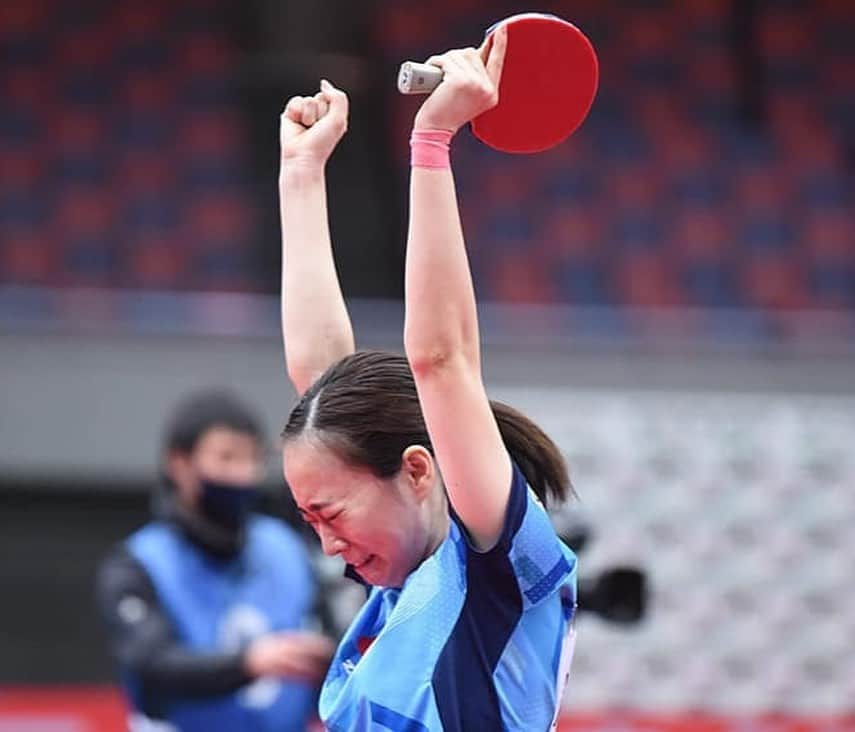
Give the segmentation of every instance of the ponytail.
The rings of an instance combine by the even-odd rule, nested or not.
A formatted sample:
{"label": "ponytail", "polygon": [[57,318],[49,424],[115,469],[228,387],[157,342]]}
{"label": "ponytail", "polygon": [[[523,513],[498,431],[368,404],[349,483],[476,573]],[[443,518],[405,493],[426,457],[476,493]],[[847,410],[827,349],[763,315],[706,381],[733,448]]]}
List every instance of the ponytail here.
{"label": "ponytail", "polygon": [[512,459],[522,472],[530,486],[544,506],[562,502],[571,497],[576,497],[568,472],[566,461],[558,448],[542,429],[520,412],[505,404],[491,400],[490,404],[504,443]]}

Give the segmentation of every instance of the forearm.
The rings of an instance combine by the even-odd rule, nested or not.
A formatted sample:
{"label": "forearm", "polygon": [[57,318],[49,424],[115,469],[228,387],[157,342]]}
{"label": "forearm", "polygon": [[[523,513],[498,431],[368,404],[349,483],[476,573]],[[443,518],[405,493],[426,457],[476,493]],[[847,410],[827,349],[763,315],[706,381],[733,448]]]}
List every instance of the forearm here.
{"label": "forearm", "polygon": [[479,349],[476,305],[460,220],[453,177],[450,169],[433,169],[414,167],[411,172],[410,211],[405,282],[405,347],[411,363],[418,365],[442,362],[453,357],[462,356],[473,365],[478,365]]}
{"label": "forearm", "polygon": [[112,654],[122,668],[138,675],[144,686],[179,696],[213,696],[233,691],[252,680],[250,675],[245,671],[243,653],[226,653],[215,650],[203,653],[183,647],[175,638],[170,621],[160,603],[146,570],[121,547],[112,553],[99,568],[96,589],[98,606],[107,626]]}
{"label": "forearm", "polygon": [[136,669],[144,685],[153,689],[157,688],[171,694],[190,697],[200,697],[215,696],[232,692],[248,683],[252,678],[244,671],[242,654],[194,653],[174,644],[157,649],[139,662]]}
{"label": "forearm", "polygon": [[281,312],[285,356],[289,374],[299,393],[305,391],[328,366],[354,350],[353,332],[336,272],[329,232],[324,172],[322,166],[292,166],[281,169],[279,183],[282,236],[282,281]]}
{"label": "forearm", "polygon": [[450,502],[477,547],[491,549],[500,535],[508,502],[511,471],[510,459],[481,380],[476,305],[456,204],[452,175],[448,169],[422,169],[417,167],[412,170],[411,228],[408,246],[405,337],[407,356],[414,374],[421,407]]}

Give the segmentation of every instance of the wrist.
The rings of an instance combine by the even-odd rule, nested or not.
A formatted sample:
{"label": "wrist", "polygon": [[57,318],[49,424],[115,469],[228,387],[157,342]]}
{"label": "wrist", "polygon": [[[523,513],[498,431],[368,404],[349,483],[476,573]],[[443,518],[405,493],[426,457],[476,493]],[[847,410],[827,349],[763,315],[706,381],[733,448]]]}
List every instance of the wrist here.
{"label": "wrist", "polygon": [[461,125],[450,125],[446,121],[432,120],[429,115],[424,115],[424,109],[422,109],[416,114],[413,125],[413,130],[422,130],[435,131],[442,130],[448,132],[453,136],[459,130]]}
{"label": "wrist", "polygon": [[246,675],[252,678],[256,678],[261,675],[259,667],[259,663],[257,650],[258,650],[256,642],[252,642],[244,648],[241,660],[242,669]]}
{"label": "wrist", "polygon": [[446,133],[453,137],[460,128],[452,128],[446,125],[442,125],[432,124],[428,122],[420,122],[417,118],[413,126],[413,131],[430,131],[428,132],[441,131]]}
{"label": "wrist", "polygon": [[410,136],[411,159],[411,166],[415,168],[440,169],[450,169],[450,144],[453,132],[442,129],[436,129],[414,128]]}
{"label": "wrist", "polygon": [[291,186],[300,186],[312,184],[324,180],[325,168],[325,162],[307,158],[283,158],[280,163],[279,182]]}

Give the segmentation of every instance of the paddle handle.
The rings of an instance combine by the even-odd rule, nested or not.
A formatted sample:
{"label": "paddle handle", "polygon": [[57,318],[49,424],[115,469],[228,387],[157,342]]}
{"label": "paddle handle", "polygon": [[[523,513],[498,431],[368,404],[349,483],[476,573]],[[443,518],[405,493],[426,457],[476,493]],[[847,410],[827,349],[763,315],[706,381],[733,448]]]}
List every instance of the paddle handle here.
{"label": "paddle handle", "polygon": [[440,68],[428,64],[406,61],[400,66],[397,85],[400,93],[405,94],[429,94],[439,85],[443,77],[443,72]]}

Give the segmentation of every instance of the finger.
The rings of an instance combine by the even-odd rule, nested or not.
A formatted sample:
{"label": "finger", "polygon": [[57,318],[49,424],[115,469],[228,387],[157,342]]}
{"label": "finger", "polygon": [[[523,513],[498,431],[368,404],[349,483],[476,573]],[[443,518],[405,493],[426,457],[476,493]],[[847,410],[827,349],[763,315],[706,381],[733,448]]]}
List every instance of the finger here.
{"label": "finger", "polygon": [[424,64],[432,65],[437,67],[441,69],[445,69],[445,63],[449,55],[447,52],[446,54],[434,55],[425,60]]}
{"label": "finger", "polygon": [[424,62],[446,72],[454,70],[460,72],[460,65],[459,60],[455,58],[456,51],[450,51],[439,56],[432,56]]}
{"label": "finger", "polygon": [[327,116],[337,123],[341,125],[346,129],[348,116],[349,102],[348,98],[345,92],[335,87],[325,79],[321,81],[321,92],[320,92],[329,105]]}
{"label": "finger", "polygon": [[276,675],[307,681],[313,681],[319,678],[323,672],[316,664],[307,664],[301,661],[293,659],[289,661],[284,661],[274,667]]}
{"label": "finger", "polygon": [[498,88],[506,54],[508,40],[507,39],[508,31],[506,25],[502,25],[491,35],[495,36],[492,43],[489,48],[485,66],[486,66],[487,73],[494,85]]}
{"label": "finger", "polygon": [[301,118],[301,123],[307,127],[311,127],[316,122],[318,117],[317,112],[317,106],[313,97],[309,97],[304,100]]}
{"label": "finger", "polygon": [[317,659],[325,659],[329,657],[334,653],[335,647],[332,641],[324,636],[318,635],[309,635],[298,639],[294,639],[297,643],[297,648],[302,652]]}
{"label": "finger", "polygon": [[453,51],[438,57],[439,63],[435,64],[444,71],[444,77],[454,78],[464,75],[468,75],[472,72],[467,63],[463,58],[461,51]]}
{"label": "finger", "polygon": [[477,66],[483,66],[484,62],[481,56],[481,50],[473,47],[468,47],[459,51],[459,56],[465,60],[469,64],[473,64]]}
{"label": "finger", "polygon": [[317,678],[325,672],[329,665],[330,657],[316,658],[309,655],[305,655],[296,650],[292,650],[281,657],[276,667],[281,674],[296,675],[308,678]]}
{"label": "finger", "polygon": [[293,122],[300,123],[303,109],[303,97],[292,97],[287,104],[284,113],[287,118]]}
{"label": "finger", "polygon": [[479,78],[484,78],[486,75],[485,65],[479,49],[470,48],[465,50],[460,53],[459,58],[460,63],[466,67],[470,74]]}
{"label": "finger", "polygon": [[489,57],[489,54],[494,42],[495,31],[486,36],[484,40],[477,50],[480,57],[485,66]]}
{"label": "finger", "polygon": [[317,658],[310,655],[303,655],[297,651],[282,659],[282,668],[290,668],[300,673],[307,675],[317,674],[328,665],[329,658]]}
{"label": "finger", "polygon": [[318,92],[314,97],[315,102],[317,106],[317,119],[319,120],[326,116],[329,109],[329,104],[321,92]]}

